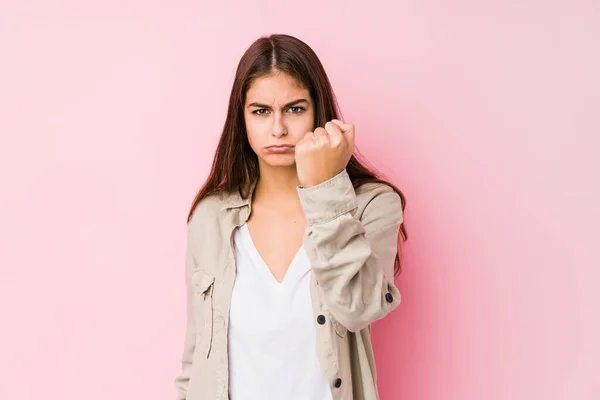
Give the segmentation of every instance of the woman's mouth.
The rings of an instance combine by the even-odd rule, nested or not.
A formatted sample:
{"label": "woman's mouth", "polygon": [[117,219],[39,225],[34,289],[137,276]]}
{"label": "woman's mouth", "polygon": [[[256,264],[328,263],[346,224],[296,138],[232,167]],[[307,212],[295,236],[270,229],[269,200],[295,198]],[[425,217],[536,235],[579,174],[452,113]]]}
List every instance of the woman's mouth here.
{"label": "woman's mouth", "polygon": [[278,153],[276,154],[286,153],[294,151],[295,146],[291,145],[273,145],[275,146],[270,146],[265,148],[266,151],[272,153]]}

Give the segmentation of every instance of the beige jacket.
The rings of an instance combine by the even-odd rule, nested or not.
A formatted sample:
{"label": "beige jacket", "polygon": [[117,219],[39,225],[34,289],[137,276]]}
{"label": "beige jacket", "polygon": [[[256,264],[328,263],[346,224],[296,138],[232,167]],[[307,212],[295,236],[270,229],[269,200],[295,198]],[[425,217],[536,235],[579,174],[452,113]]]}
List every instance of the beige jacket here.
{"label": "beige jacket", "polygon": [[[334,400],[378,400],[375,365],[370,338],[370,324],[382,318],[400,304],[400,294],[394,283],[393,270],[399,230],[402,219],[401,199],[389,186],[373,183],[363,185],[355,191],[345,169],[340,174],[317,186],[297,189],[307,222],[304,238],[304,245],[312,266],[311,284],[310,288],[317,339],[317,356],[329,382]],[[247,221],[251,210],[250,195],[246,200],[237,193],[209,196],[199,203],[188,225],[186,260],[187,306],[187,325],[183,351],[181,372],[175,379],[179,400],[228,400],[228,329],[230,302],[236,273],[232,232]]]}

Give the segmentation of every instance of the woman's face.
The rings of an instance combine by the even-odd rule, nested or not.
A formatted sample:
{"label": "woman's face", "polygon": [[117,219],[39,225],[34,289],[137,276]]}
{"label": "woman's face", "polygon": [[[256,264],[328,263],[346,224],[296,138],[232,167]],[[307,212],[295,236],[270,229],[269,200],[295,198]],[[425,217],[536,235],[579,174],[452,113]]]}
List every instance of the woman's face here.
{"label": "woman's face", "polygon": [[280,71],[254,80],[246,94],[246,102],[244,106],[244,118],[250,145],[258,157],[260,163],[265,163],[270,166],[290,166],[295,165],[294,146],[303,138],[306,133],[314,130],[314,112],[313,103],[308,90],[300,86],[294,78]]}

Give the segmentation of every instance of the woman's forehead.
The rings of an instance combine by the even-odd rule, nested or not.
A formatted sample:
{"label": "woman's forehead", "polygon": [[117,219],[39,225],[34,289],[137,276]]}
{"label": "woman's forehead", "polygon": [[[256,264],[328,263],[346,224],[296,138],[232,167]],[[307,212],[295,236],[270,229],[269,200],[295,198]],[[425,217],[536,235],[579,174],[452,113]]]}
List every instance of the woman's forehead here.
{"label": "woman's forehead", "polygon": [[246,98],[248,104],[257,103],[274,106],[277,105],[283,105],[296,100],[303,99],[310,101],[309,91],[301,85],[296,79],[285,73],[276,73],[257,78],[252,83],[247,93]]}

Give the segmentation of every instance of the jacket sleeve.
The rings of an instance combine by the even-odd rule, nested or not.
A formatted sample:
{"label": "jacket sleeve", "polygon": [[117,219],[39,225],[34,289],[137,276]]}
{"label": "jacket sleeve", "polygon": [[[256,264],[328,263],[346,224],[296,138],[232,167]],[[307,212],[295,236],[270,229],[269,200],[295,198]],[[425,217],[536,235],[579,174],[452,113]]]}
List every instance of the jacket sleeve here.
{"label": "jacket sleeve", "polygon": [[191,279],[194,266],[191,249],[192,243],[191,234],[191,230],[188,224],[185,257],[185,276],[186,298],[186,323],[185,336],[183,348],[183,353],[181,357],[181,369],[179,374],[174,381],[177,392],[177,400],[185,400],[191,372],[195,347],[195,325],[193,305],[193,298],[194,294],[192,288]]}
{"label": "jacket sleeve", "polygon": [[297,187],[297,189],[308,224],[304,239],[304,245],[311,262],[312,270],[318,284],[322,288],[324,304],[334,318],[351,332],[356,332],[365,328],[375,321],[382,318],[400,304],[400,294],[394,283],[394,263],[397,252],[399,228],[403,220],[400,196],[388,186],[382,185],[365,208],[360,220],[353,215],[357,205],[356,195],[347,171],[343,170],[340,174],[316,186],[308,188]]}

